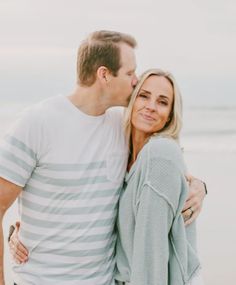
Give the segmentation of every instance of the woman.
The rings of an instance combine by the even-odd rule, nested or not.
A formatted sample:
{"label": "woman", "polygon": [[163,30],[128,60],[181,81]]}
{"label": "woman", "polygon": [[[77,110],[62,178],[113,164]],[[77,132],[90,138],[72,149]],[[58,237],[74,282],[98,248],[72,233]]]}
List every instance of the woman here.
{"label": "woman", "polygon": [[174,78],[170,73],[155,69],[151,69],[144,73],[134,91],[125,116],[126,135],[130,146],[130,154],[124,189],[120,200],[118,220],[119,236],[117,246],[117,268],[116,279],[119,284],[146,285],[180,285],[185,284],[198,285],[202,284],[199,271],[200,266],[196,251],[196,239],[195,222],[186,227],[181,212],[188,193],[188,187],[185,177],[186,171],[181,150],[178,142],[181,125],[181,111],[182,107],[180,94]]}

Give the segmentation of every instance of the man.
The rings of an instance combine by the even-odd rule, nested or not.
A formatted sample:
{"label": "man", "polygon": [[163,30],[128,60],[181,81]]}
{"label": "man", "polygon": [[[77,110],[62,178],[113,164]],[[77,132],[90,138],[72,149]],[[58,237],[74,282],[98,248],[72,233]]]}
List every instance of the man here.
{"label": "man", "polygon": [[[78,52],[77,73],[77,86],[74,92],[68,97],[60,96],[43,101],[24,114],[7,135],[1,145],[0,164],[0,211],[2,219],[7,208],[19,197],[21,224],[19,235],[19,240],[28,247],[29,259],[24,265],[18,264],[13,265],[14,279],[16,284],[105,285],[114,285],[113,275],[114,265],[114,246],[116,238],[114,227],[120,190],[126,168],[128,154],[121,124],[121,113],[112,106],[127,106],[130,95],[137,82],[135,73],[136,65],[134,50],[136,42],[132,36],[115,32],[99,31],[91,34],[81,45]],[[202,201],[197,196],[201,197],[203,191],[200,186],[196,196],[192,191],[194,198],[189,201],[186,207],[194,206],[195,201]],[[3,258],[1,258],[1,270],[0,285],[4,285],[3,268]],[[3,236],[1,231],[0,239],[1,245],[0,252],[3,257]],[[200,207],[194,207],[195,212],[199,211]]]}

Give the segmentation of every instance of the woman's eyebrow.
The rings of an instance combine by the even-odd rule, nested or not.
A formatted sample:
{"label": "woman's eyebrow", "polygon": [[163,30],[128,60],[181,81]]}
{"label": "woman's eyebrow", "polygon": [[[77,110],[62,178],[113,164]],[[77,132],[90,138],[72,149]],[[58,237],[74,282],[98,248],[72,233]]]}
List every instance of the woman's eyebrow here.
{"label": "woman's eyebrow", "polygon": [[159,95],[159,97],[163,98],[161,99],[165,99],[169,100],[170,98],[168,96],[164,95]]}
{"label": "woman's eyebrow", "polygon": [[[167,96],[163,94],[164,95],[160,94],[162,95],[157,96],[162,99],[167,99],[167,100],[171,99]],[[143,92],[149,94],[151,94],[151,92],[147,90],[143,89],[140,89],[140,92],[138,93]]]}
{"label": "woman's eyebrow", "polygon": [[140,89],[140,92],[144,92],[150,94],[151,94],[151,92],[147,90],[143,89]]}

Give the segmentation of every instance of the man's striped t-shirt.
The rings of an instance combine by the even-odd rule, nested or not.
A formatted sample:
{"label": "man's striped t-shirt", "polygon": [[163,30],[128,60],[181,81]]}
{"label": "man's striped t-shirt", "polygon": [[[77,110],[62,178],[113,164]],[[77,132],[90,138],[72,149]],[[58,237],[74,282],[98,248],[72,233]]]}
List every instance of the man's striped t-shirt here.
{"label": "man's striped t-shirt", "polygon": [[114,247],[116,239],[114,228],[117,212],[117,205],[127,163],[127,151],[121,122],[122,112],[116,108],[111,108],[104,114],[100,116],[90,116],[83,113],[70,102],[67,97],[59,96],[44,101],[36,105],[22,115],[1,142],[0,149],[0,176],[22,187],[23,191],[19,199],[19,212],[21,220],[21,225],[19,237],[29,250],[29,262],[19,265],[14,263],[13,268],[16,284],[40,284],[49,285],[53,284],[68,285],[113,285],[114,257]]}

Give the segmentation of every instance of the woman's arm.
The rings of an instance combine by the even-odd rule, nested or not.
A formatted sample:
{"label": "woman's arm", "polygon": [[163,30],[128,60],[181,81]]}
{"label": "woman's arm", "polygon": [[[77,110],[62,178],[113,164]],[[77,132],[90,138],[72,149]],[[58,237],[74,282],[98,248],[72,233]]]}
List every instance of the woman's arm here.
{"label": "woman's arm", "polygon": [[131,284],[140,285],[148,284],[151,285],[168,285],[168,265],[169,253],[168,236],[171,226],[173,218],[173,213],[166,200],[161,197],[158,193],[149,186],[145,185],[142,190],[137,208],[135,231],[134,237],[133,254],[131,273]]}

